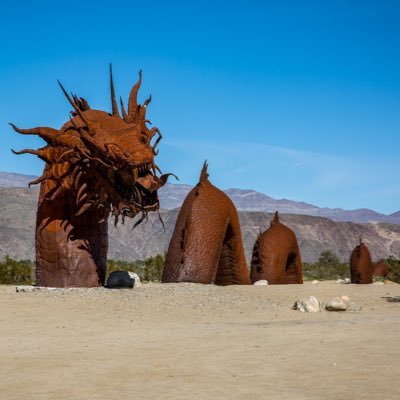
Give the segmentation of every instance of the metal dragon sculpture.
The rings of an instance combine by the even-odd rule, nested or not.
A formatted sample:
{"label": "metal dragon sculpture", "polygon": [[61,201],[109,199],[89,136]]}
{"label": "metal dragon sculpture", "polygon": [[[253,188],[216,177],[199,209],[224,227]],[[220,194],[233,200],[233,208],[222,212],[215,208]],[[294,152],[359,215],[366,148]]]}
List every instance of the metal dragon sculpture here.
{"label": "metal dragon sculpture", "polygon": [[360,284],[367,284],[372,283],[373,279],[374,267],[368,247],[363,243],[362,238],[360,238],[360,242],[353,250],[351,254],[350,261],[350,265],[351,283]]}
{"label": "metal dragon sculpture", "polygon": [[239,221],[235,206],[226,194],[209,182],[206,162],[201,173],[199,182],[187,196],[179,213],[174,232],[170,242],[163,272],[162,282],[168,283],[173,282],[191,282],[208,284],[213,283],[221,285],[240,284],[250,284],[243,247]]}
{"label": "metal dragon sculpture", "polygon": [[391,271],[391,267],[390,264],[383,259],[379,260],[373,264],[373,276],[376,277],[381,277],[385,279],[387,279]]}
{"label": "metal dragon sculpture", "polygon": [[41,183],[38,205],[35,239],[36,255],[36,281],[38,285],[61,287],[92,287],[104,284],[108,241],[108,221],[110,212],[116,225],[120,218],[140,216],[135,226],[144,220],[148,212],[158,210],[159,206],[157,190],[165,184],[170,174],[157,176],[157,171],[161,173],[153,159],[158,152],[156,148],[162,136],[158,128],[149,128],[146,112],[151,96],[142,104],[138,104],[137,95],[141,85],[142,75],[140,70],[138,82],[131,89],[127,111],[120,98],[121,116],[116,102],[112,72],[110,64],[110,84],[112,112],[92,110],[86,100],[75,95],[70,96],[59,82],[61,88],[72,107],[71,118],[59,130],[47,127],[21,129],[11,124],[16,132],[27,135],[37,135],[46,142],[45,146],[36,150],[27,149],[13,153],[18,154],[31,153],[46,162],[43,175],[28,185]]}
{"label": "metal dragon sculpture", "polygon": [[276,212],[269,229],[259,235],[254,246],[251,265],[251,280],[253,283],[259,280],[267,280],[269,284],[299,284],[303,283],[302,270],[302,264],[300,252],[296,236],[292,230],[280,222],[278,212]]}

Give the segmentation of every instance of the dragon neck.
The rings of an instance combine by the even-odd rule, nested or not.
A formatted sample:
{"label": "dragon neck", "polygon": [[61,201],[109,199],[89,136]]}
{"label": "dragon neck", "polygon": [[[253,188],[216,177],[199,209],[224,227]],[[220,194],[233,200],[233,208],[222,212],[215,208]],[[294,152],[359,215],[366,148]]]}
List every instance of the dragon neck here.
{"label": "dragon neck", "polygon": [[40,192],[37,215],[35,248],[36,246],[36,281],[38,285],[58,287],[93,287],[103,285],[105,280],[108,242],[108,226],[107,221],[99,223],[99,219],[96,210],[88,210],[81,215],[77,217],[76,194],[72,191],[66,191],[54,200],[48,200],[48,185],[42,183]]}

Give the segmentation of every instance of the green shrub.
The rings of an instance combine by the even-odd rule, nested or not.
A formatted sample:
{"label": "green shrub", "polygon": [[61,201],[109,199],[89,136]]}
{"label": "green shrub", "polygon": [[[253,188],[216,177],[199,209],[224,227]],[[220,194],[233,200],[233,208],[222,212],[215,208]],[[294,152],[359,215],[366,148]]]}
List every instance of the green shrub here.
{"label": "green shrub", "polygon": [[0,284],[19,285],[34,285],[34,263],[29,260],[22,260],[18,261],[13,259],[6,255],[3,260],[0,264]]}
{"label": "green shrub", "polygon": [[[147,258],[146,260],[129,261],[117,260],[107,260],[107,279],[111,272],[118,270],[131,271],[137,273],[142,281],[148,281],[157,282],[161,281],[162,273],[164,265],[164,255],[159,255]],[[18,261],[13,259],[6,255],[0,265],[0,284],[19,285],[34,285],[34,263],[29,260],[22,260]]]}
{"label": "green shrub", "polygon": [[144,276],[143,281],[159,282],[161,281],[165,260],[163,255],[158,255],[153,257],[147,258],[144,262]]}
{"label": "green shrub", "polygon": [[165,260],[163,255],[156,255],[156,256],[148,258],[144,260],[137,260],[132,262],[119,260],[107,260],[107,279],[111,272],[118,270],[130,271],[137,273],[141,280],[146,282],[160,282],[164,265]]}
{"label": "green shrub", "polygon": [[348,263],[342,263],[336,255],[330,251],[326,250],[321,253],[316,263],[303,263],[303,276],[304,280],[331,280],[349,278],[350,276],[350,268]]}
{"label": "green shrub", "polygon": [[390,266],[390,271],[388,275],[388,279],[394,282],[399,283],[400,283],[400,260],[395,258],[395,257],[392,256],[385,260]]}
{"label": "green shrub", "polygon": [[109,274],[114,271],[118,270],[129,271],[138,273],[139,277],[142,279],[139,272],[140,271],[142,262],[140,261],[134,261],[132,262],[120,260],[108,260],[107,263],[107,273],[106,278],[108,278]]}

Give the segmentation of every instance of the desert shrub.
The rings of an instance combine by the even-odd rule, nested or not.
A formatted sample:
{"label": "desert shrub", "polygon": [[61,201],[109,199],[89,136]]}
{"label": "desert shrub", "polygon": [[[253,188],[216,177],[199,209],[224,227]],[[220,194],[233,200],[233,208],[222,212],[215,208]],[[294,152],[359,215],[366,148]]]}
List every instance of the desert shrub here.
{"label": "desert shrub", "polygon": [[321,253],[318,259],[315,263],[303,263],[303,276],[305,280],[331,280],[338,279],[349,278],[350,275],[349,264],[340,262],[339,258],[335,254],[328,250]]}
{"label": "desert shrub", "polygon": [[21,285],[30,285],[34,284],[34,263],[29,260],[22,260],[18,261],[13,259],[6,255],[3,260],[0,264],[0,284]]}
{"label": "desert shrub", "polygon": [[165,261],[164,256],[159,254],[153,257],[151,257],[147,258],[144,262],[144,274],[143,281],[159,282],[161,281],[162,275],[163,270]]}
{"label": "desert shrub", "polygon": [[[107,260],[107,278],[112,271],[119,270],[131,271],[137,273],[142,281],[152,281],[157,282],[161,281],[161,278],[165,260],[163,255],[159,255],[147,258],[146,260],[127,261],[121,260]],[[6,255],[0,265],[0,284],[21,285],[34,285],[34,263],[29,260],[21,260],[17,261]]]}
{"label": "desert shrub", "polygon": [[107,279],[111,272],[118,270],[130,271],[137,273],[141,280],[151,282],[157,282],[161,281],[161,278],[165,260],[163,255],[157,255],[153,257],[150,257],[144,260],[129,261],[117,260],[107,260]]}
{"label": "desert shrub", "polygon": [[392,256],[385,260],[390,266],[390,271],[387,277],[388,277],[388,279],[397,283],[400,283],[400,260],[395,258],[395,257]]}
{"label": "desert shrub", "polygon": [[116,260],[112,260],[112,259],[107,261],[107,273],[106,278],[108,278],[109,274],[114,271],[119,270],[135,272],[142,278],[140,275],[139,271],[141,268],[141,264],[144,262],[138,261],[132,261]]}

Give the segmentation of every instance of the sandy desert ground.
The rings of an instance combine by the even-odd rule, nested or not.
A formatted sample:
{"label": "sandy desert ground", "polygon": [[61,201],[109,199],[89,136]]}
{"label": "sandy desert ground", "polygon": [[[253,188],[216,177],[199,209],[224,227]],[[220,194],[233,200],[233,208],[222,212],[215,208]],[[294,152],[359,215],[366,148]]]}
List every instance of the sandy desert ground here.
{"label": "sandy desert ground", "polygon": [[[14,286],[0,286],[0,399],[244,399],[358,399],[400,399],[399,377],[400,373],[400,303],[389,303],[382,296],[400,296],[400,285],[346,285],[330,282],[326,283],[283,286],[264,286],[218,287],[210,285],[180,284],[146,284],[134,290],[78,289],[16,293]],[[295,299],[315,295],[323,302],[343,294],[348,295],[354,303],[362,307],[361,311],[302,313],[291,309]]]}

